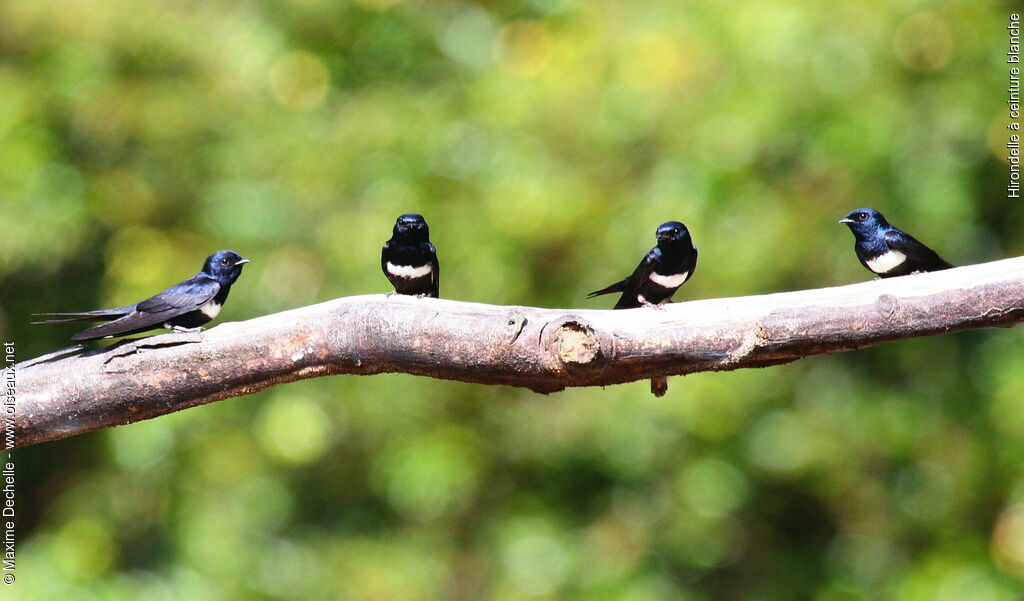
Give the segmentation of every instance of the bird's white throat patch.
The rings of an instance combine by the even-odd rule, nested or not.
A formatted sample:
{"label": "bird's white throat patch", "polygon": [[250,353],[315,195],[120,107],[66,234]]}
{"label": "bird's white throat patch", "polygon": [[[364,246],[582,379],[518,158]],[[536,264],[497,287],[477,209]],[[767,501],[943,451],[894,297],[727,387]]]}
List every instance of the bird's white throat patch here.
{"label": "bird's white throat patch", "polygon": [[689,272],[687,271],[681,273],[672,275],[662,275],[652,272],[649,277],[652,282],[666,288],[677,288],[686,281]]}
{"label": "bird's white throat patch", "polygon": [[199,307],[199,311],[210,319],[212,320],[217,317],[222,307],[222,305],[214,300],[210,300]]}
{"label": "bird's white throat patch", "polygon": [[876,273],[886,273],[904,263],[906,259],[906,255],[898,251],[890,250],[884,254],[866,261],[870,270]]}
{"label": "bird's white throat patch", "polygon": [[388,273],[397,277],[409,278],[409,279],[422,277],[428,275],[432,272],[432,266],[430,263],[420,266],[410,266],[396,265],[388,261],[386,265]]}

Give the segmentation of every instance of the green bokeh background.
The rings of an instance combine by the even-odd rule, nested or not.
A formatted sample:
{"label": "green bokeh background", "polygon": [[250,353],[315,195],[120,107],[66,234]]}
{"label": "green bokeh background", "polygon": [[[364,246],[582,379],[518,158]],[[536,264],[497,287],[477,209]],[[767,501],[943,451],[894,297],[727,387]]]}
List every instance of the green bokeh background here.
{"label": "green bokeh background", "polygon": [[[378,254],[397,214],[416,210],[428,218],[443,267],[443,296],[499,304],[601,308],[613,301],[582,297],[632,270],[663,220],[687,222],[701,251],[701,266],[677,299],[709,298],[845,284],[870,278],[853,256],[851,235],[835,221],[853,207],[873,206],[960,265],[1024,253],[1022,204],[1006,198],[1007,3],[981,1],[824,3],[807,0],[718,1],[522,0],[479,2],[410,0],[174,1],[5,0],[0,12],[0,338],[16,340],[21,360],[63,347],[74,327],[29,327],[29,312],[117,306],[142,298],[194,273],[210,251],[231,247],[251,259],[219,320],[240,320],[341,296],[388,291]],[[943,335],[761,370],[676,377],[666,398],[650,397],[646,382],[550,395],[396,375],[310,380],[128,426],[19,451],[17,583],[2,589],[3,598],[101,600],[440,599],[1006,601],[1024,599],[1024,329]]]}

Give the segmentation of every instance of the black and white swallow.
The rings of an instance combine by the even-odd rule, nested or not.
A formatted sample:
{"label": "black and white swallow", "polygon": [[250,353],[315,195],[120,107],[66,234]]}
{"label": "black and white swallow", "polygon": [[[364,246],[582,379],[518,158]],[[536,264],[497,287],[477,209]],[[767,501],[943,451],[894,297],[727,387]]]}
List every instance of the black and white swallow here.
{"label": "black and white swallow", "polygon": [[587,298],[614,293],[622,293],[613,309],[624,309],[655,305],[671,298],[675,291],[692,276],[696,267],[698,253],[692,242],[689,231],[683,223],[671,221],[659,226],[656,233],[657,245],[649,251],[630,276],[605,288],[589,293]]}
{"label": "black and white swallow", "polygon": [[146,300],[119,308],[80,312],[62,313],[42,313],[33,315],[60,318],[32,323],[41,324],[98,321],[109,322],[78,332],[70,338],[74,341],[87,341],[131,335],[163,327],[177,331],[198,331],[205,324],[217,317],[225,302],[231,287],[240,276],[243,266],[250,261],[231,250],[221,250],[211,255],[205,260],[202,270],[190,278],[169,288]]}
{"label": "black and white swallow", "polygon": [[[656,231],[657,245],[649,251],[630,276],[605,288],[590,293],[587,298],[607,294],[622,293],[613,309],[626,309],[644,306],[656,306],[663,301],[670,300],[675,291],[692,276],[697,264],[698,252],[685,225],[675,220],[660,225]],[[651,379],[651,391],[657,396],[663,396],[667,390],[667,378],[660,377]]]}
{"label": "black and white swallow", "polygon": [[850,212],[838,222],[848,225],[856,239],[855,252],[861,263],[870,271],[883,278],[899,276],[917,272],[927,272],[947,269],[955,267],[943,259],[933,250],[923,244],[907,233],[891,225],[880,212],[869,208],[862,208]]}
{"label": "black and white swallow", "polygon": [[401,215],[396,221],[391,238],[382,246],[381,263],[383,272],[399,294],[420,296],[439,297],[439,265],[435,247],[429,242],[429,229],[422,215],[410,213]]}

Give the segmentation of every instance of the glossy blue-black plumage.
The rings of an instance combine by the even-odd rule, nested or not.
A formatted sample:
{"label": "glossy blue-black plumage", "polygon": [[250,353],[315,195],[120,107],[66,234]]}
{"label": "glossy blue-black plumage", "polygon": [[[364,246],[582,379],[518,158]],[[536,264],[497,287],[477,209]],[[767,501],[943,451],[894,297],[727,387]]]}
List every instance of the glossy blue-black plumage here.
{"label": "glossy blue-black plumage", "polygon": [[383,245],[381,257],[381,269],[399,294],[420,296],[439,297],[439,264],[435,247],[429,242],[429,228],[424,218],[420,214],[408,213],[400,216],[396,221],[391,238]]}
{"label": "glossy blue-black plumage", "polygon": [[861,263],[870,271],[883,278],[906,275],[911,273],[943,270],[953,267],[933,250],[920,242],[909,234],[891,225],[880,212],[869,208],[862,208],[850,212],[839,222],[849,226],[856,239],[855,252]]}
{"label": "glossy blue-black plumage", "polygon": [[[698,254],[697,249],[693,246],[690,234],[685,225],[676,221],[670,221],[659,226],[656,235],[658,241],[656,246],[649,251],[630,276],[605,288],[589,293],[588,298],[618,292],[622,294],[613,309],[635,308],[645,305],[656,305],[670,298],[680,286],[692,276],[696,267]],[[672,278],[679,278],[678,284],[666,286],[657,281],[665,282]]]}
{"label": "glossy blue-black plumage", "polygon": [[188,329],[199,327],[213,319],[209,313],[216,314],[225,302],[231,287],[241,274],[242,268],[249,260],[230,250],[221,250],[209,256],[204,263],[202,270],[192,277],[140,302],[119,308],[70,313],[44,313],[35,315],[61,318],[33,323],[57,323],[95,321],[109,322],[78,332],[70,338],[74,341],[86,341],[130,335],[162,327]]}
{"label": "glossy blue-black plumage", "polygon": [[[622,292],[613,309],[625,309],[656,305],[671,298],[675,291],[692,276],[696,267],[698,254],[697,249],[693,246],[690,234],[685,225],[675,220],[660,225],[656,231],[657,245],[648,252],[630,276],[605,288],[589,293],[588,298],[601,295]],[[667,377],[653,377],[651,381],[651,392],[661,398],[668,390]]]}

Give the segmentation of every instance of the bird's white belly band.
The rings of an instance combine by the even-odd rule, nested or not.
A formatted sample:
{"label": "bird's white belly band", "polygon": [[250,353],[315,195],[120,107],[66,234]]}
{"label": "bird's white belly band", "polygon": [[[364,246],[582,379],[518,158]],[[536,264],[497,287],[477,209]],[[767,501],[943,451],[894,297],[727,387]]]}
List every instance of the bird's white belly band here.
{"label": "bird's white belly band", "polygon": [[906,255],[898,251],[891,250],[886,253],[875,258],[866,261],[869,268],[876,273],[886,273],[904,263],[906,259]]}
{"label": "bird's white belly band", "polygon": [[387,272],[394,276],[412,279],[422,277],[428,275],[432,272],[432,266],[430,263],[420,266],[409,266],[395,265],[389,262],[386,264]]}
{"label": "bird's white belly band", "polygon": [[214,300],[210,300],[197,309],[211,320],[217,317],[222,307],[223,306]]}
{"label": "bird's white belly band", "polygon": [[677,274],[671,275],[662,275],[652,272],[649,277],[651,281],[665,288],[676,288],[686,281],[689,272],[688,271]]}

